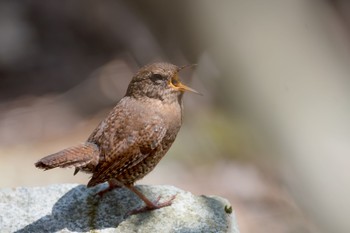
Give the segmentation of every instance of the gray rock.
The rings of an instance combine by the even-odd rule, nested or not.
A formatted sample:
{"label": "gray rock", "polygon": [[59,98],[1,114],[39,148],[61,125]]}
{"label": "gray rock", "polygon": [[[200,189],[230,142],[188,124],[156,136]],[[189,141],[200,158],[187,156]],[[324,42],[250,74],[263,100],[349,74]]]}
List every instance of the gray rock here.
{"label": "gray rock", "polygon": [[185,233],[196,232],[226,232],[235,233],[239,232],[236,221],[229,202],[221,197],[197,196],[170,186],[137,186],[148,198],[155,200],[159,195],[163,195],[161,201],[169,199],[172,195],[177,194],[173,204],[168,207],[135,215],[127,215],[129,211],[141,207],[144,203],[127,189],[122,188],[106,193],[102,198],[93,194],[107,186],[103,185],[88,190],[84,185],[67,184],[61,185],[57,184],[45,187],[37,187],[31,188],[21,187],[13,189],[0,189],[0,232],[16,232],[20,233],[29,232],[126,232],[181,232]]}

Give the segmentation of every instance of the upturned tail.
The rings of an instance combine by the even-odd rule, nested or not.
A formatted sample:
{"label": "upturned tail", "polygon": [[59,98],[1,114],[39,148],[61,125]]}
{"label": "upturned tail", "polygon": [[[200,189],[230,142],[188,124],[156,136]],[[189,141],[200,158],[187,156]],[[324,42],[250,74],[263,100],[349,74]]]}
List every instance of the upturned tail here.
{"label": "upturned tail", "polygon": [[76,172],[80,170],[78,169],[87,165],[97,165],[99,158],[99,149],[97,145],[89,142],[86,142],[79,145],[68,148],[51,155],[44,157],[34,164],[38,168],[46,170],[52,169],[58,167],[62,168],[71,167],[76,167]]}

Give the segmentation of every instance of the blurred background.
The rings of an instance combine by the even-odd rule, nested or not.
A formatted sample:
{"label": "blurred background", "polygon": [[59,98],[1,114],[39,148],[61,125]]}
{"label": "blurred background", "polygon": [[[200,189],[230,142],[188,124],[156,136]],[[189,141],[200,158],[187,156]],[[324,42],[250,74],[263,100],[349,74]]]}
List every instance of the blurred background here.
{"label": "blurred background", "polygon": [[144,184],[170,184],[199,195],[219,195],[229,199],[237,216],[241,232],[280,232],[285,233],[350,232],[348,217],[350,210],[350,126],[349,83],[350,63],[350,3],[344,0],[312,1],[248,0],[138,1],[132,0],[38,1],[28,0],[24,1],[0,0],[0,187],[39,186],[57,183],[87,183],[89,175],[81,173],[73,177],[73,169],[57,169],[46,172],[36,169],[33,164],[41,157],[86,140],[91,132],[124,94],[129,81],[140,66],[157,61],[165,61],[180,65],[198,63],[197,69],[182,72],[182,81],[205,95],[203,96],[185,94],[185,122],[172,148],[155,170],[139,183]]}

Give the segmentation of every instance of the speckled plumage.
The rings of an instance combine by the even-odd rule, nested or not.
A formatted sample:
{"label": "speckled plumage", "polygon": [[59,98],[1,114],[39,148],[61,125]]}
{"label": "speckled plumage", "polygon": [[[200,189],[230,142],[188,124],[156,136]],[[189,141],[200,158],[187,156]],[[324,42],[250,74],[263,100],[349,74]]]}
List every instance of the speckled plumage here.
{"label": "speckled plumage", "polygon": [[97,128],[87,140],[99,146],[100,152],[100,160],[98,165],[94,168],[92,177],[87,186],[93,186],[99,183],[107,181],[112,177],[125,184],[131,184],[138,180],[151,171],[168,150],[175,139],[181,125],[181,103],[175,102],[169,105],[164,104],[160,100],[152,99],[135,99],[126,95],[117,105],[108,116]]}
{"label": "speckled plumage", "polygon": [[184,91],[197,92],[182,84],[178,78],[178,73],[181,68],[167,63],[154,63],[140,69],[130,82],[126,94],[117,104],[105,119],[96,128],[85,143],[63,150],[40,160],[34,165],[45,170],[57,167],[75,167],[75,175],[79,170],[92,174],[92,178],[88,183],[88,187],[94,186],[100,183],[113,180],[127,187],[131,187],[134,183],[152,171],[171,146],[174,141],[182,123],[182,99]]}

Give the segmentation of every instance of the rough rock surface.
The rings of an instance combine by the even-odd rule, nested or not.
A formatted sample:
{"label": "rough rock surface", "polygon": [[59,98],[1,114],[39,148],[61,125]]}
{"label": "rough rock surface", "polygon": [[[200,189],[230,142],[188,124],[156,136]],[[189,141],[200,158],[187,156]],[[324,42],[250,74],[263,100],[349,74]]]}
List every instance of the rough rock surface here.
{"label": "rough rock surface", "polygon": [[37,187],[31,188],[21,187],[13,189],[0,189],[0,226],[1,232],[16,232],[20,233],[29,232],[121,232],[125,233],[132,232],[181,232],[185,233],[206,232],[226,232],[235,233],[239,232],[234,214],[228,201],[220,197],[196,196],[192,194],[170,186],[137,186],[148,198],[155,200],[159,195],[163,195],[161,200],[166,200],[173,195],[177,195],[172,205],[161,209],[131,216],[126,213],[140,207],[144,204],[131,192],[123,188],[117,189],[107,193],[102,197],[93,195],[106,186],[100,186],[88,190],[85,185],[67,184],[63,185],[53,185],[45,187]]}

